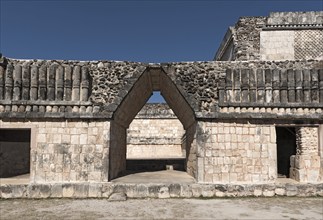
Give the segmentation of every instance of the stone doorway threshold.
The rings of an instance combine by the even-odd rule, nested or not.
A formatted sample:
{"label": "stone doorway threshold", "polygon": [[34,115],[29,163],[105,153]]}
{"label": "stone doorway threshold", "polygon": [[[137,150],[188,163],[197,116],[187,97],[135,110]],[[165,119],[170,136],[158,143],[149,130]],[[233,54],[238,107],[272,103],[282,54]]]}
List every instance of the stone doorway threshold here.
{"label": "stone doorway threshold", "polygon": [[29,184],[30,182],[30,174],[22,174],[24,175],[20,175],[7,178],[0,178],[0,185],[11,184],[9,185],[14,185]]}
{"label": "stone doorway threshold", "polygon": [[132,174],[131,174],[121,177],[114,179],[110,182],[115,183],[171,183],[194,183],[196,182],[194,178],[185,172],[181,171],[171,170],[162,170],[164,171],[144,172]]}

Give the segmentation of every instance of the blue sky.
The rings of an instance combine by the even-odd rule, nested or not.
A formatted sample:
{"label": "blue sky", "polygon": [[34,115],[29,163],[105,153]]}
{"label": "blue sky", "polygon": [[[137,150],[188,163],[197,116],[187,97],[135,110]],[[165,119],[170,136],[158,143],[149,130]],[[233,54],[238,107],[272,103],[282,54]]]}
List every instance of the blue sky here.
{"label": "blue sky", "polygon": [[52,0],[0,0],[1,4],[0,27],[0,51],[6,57],[26,59],[58,59],[87,60],[121,60],[147,62],[192,61],[212,60],[217,49],[228,27],[234,25],[240,16],[268,16],[270,11],[294,11],[323,10],[323,0],[217,0],[202,0],[198,1],[188,0],[179,0],[175,1],[167,0],[160,1],[146,0],[139,1],[121,0],[117,1],[101,0]]}

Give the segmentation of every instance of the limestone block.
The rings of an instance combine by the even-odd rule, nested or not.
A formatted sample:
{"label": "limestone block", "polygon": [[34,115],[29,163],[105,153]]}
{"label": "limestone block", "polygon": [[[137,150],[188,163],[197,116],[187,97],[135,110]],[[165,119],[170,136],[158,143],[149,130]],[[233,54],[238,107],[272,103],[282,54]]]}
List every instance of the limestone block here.
{"label": "limestone block", "polygon": [[52,191],[51,186],[47,184],[42,184],[44,185],[39,185],[39,197],[37,198],[47,198],[51,197],[51,193]]}
{"label": "limestone block", "polygon": [[273,190],[269,190],[265,189],[263,192],[263,196],[267,197],[271,197],[275,195],[275,191]]}
{"label": "limestone block", "polygon": [[[102,190],[101,188],[102,192],[102,197],[107,198],[109,198],[111,194],[112,194],[114,190],[112,184],[110,183],[104,183],[106,184],[102,184]],[[120,191],[123,192],[125,191]]]}
{"label": "limestone block", "polygon": [[72,184],[63,184],[62,187],[62,196],[68,198],[72,198],[74,194],[74,188]]}
{"label": "limestone block", "polygon": [[307,182],[307,173],[306,169],[296,169],[294,170],[295,174],[295,180],[301,182]]}
{"label": "limestone block", "polygon": [[307,180],[303,181],[304,182],[316,182],[320,181],[320,168],[308,168],[307,170],[306,168],[307,176]]}
{"label": "limestone block", "polygon": [[[74,189],[73,198],[87,198],[88,196],[89,191],[89,187],[88,183],[81,183],[79,184],[74,184]],[[63,188],[63,194],[64,192],[64,186]],[[66,192],[68,195],[70,194]]]}
{"label": "limestone block", "polygon": [[168,187],[161,187],[158,193],[158,198],[163,199],[170,198],[169,189]]}
{"label": "limestone block", "polygon": [[298,190],[296,186],[291,184],[286,184],[286,196],[296,196],[298,192]]}
{"label": "limestone block", "polygon": [[123,192],[118,192],[116,193],[112,193],[109,198],[108,200],[111,201],[126,201],[127,199],[127,195]]}
{"label": "limestone block", "polygon": [[171,198],[177,198],[181,196],[182,188],[181,184],[170,184],[169,187],[169,193]]}
{"label": "limestone block", "polygon": [[285,188],[276,188],[275,190],[275,194],[279,196],[283,196],[286,195],[286,191]]}
{"label": "limestone block", "polygon": [[88,179],[89,181],[94,182],[100,182],[102,177],[102,173],[100,172],[96,172],[92,171],[94,172],[89,172]]}
{"label": "limestone block", "polygon": [[88,138],[87,134],[82,134],[81,133],[80,138],[79,144],[88,144],[88,140],[87,142]]}
{"label": "limestone block", "polygon": [[202,186],[198,184],[193,184],[191,187],[192,192],[192,196],[196,198],[199,197],[201,197],[202,193]]}
{"label": "limestone block", "polygon": [[262,195],[262,189],[255,189],[253,193],[255,197],[263,196]]}

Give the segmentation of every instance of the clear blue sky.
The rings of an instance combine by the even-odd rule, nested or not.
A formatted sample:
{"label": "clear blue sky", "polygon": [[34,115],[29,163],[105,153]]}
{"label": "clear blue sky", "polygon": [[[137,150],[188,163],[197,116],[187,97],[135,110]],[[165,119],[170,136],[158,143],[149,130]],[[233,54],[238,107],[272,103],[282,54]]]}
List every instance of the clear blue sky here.
{"label": "clear blue sky", "polygon": [[0,52],[6,57],[26,59],[61,59],[84,60],[121,60],[147,62],[192,61],[212,60],[217,49],[228,27],[234,25],[240,16],[268,16],[271,11],[294,11],[323,10],[323,0],[205,0],[179,0],[175,1],[167,0],[152,1],[145,0],[139,1],[121,0],[117,1],[101,0],[1,0]]}

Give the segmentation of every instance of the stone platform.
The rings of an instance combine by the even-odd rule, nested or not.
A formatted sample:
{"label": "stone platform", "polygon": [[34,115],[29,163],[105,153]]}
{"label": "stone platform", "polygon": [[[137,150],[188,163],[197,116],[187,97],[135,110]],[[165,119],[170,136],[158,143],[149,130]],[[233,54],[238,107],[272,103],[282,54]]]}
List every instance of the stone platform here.
{"label": "stone platform", "polygon": [[201,198],[224,197],[263,197],[286,196],[300,196],[298,197],[318,196],[323,197],[323,183],[311,184],[283,183],[261,184],[212,184],[190,183],[115,183],[111,182],[107,183],[93,183],[86,182],[82,183],[64,183],[42,184],[19,184],[21,185],[5,184],[0,186],[0,199],[19,198],[104,198],[113,198],[117,195],[123,195],[129,198]]}

